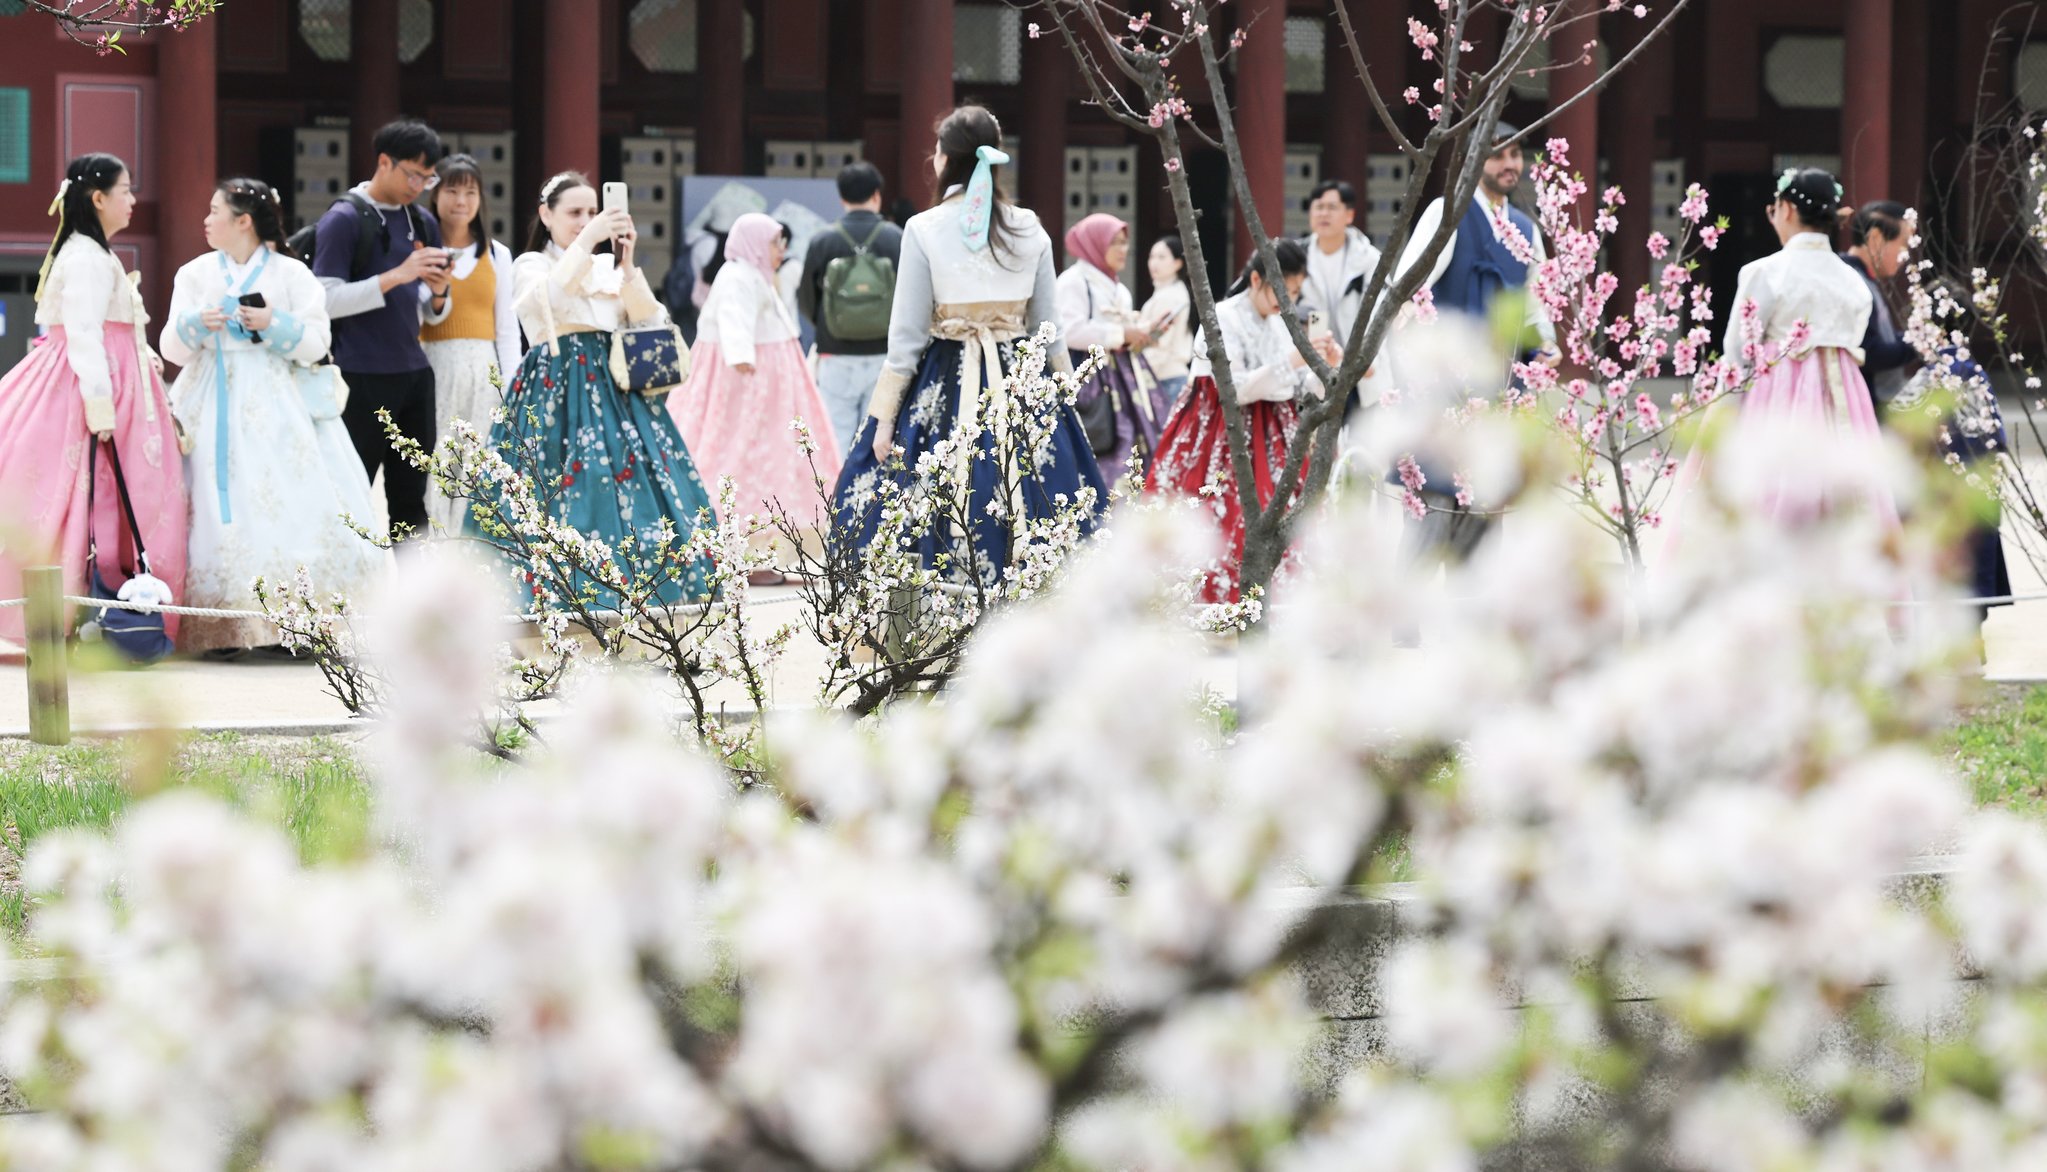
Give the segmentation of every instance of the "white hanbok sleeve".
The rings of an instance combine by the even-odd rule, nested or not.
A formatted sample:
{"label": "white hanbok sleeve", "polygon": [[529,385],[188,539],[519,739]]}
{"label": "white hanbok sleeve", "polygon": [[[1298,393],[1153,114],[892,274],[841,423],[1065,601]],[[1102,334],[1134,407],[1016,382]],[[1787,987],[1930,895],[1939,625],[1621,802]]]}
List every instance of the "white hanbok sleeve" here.
{"label": "white hanbok sleeve", "polygon": [[1102,305],[1092,289],[1092,282],[1083,262],[1074,264],[1056,278],[1055,284],[1058,321],[1070,350],[1085,350],[1097,346],[1110,353],[1124,348],[1125,341],[1122,327],[1102,316],[1103,311],[1116,308],[1114,304]]}
{"label": "white hanbok sleeve", "polygon": [[201,322],[204,296],[199,279],[189,265],[179,269],[175,275],[168,317],[160,338],[160,349],[165,360],[180,367],[192,366],[202,350],[218,336],[215,332],[206,330]]}
{"label": "white hanbok sleeve", "polygon": [[752,279],[743,265],[727,262],[714,279],[711,295],[703,308],[713,318],[720,355],[727,366],[753,365],[755,358],[756,324],[762,311],[769,308],[765,299],[779,296],[763,282]]}
{"label": "white hanbok sleeve", "polygon": [[310,270],[301,264],[284,264],[281,282],[285,306],[274,311],[271,328],[263,332],[264,346],[290,362],[305,365],[315,364],[329,352],[331,344],[331,321],[328,310],[326,291]]}
{"label": "white hanbok sleeve", "polygon": [[58,262],[70,265],[61,290],[60,312],[66,335],[67,361],[78,380],[85,407],[87,428],[95,432],[110,430],[115,426],[111,373],[104,344],[104,326],[112,297],[117,290],[117,267],[97,244],[87,240],[82,248],[68,243]]}
{"label": "white hanbok sleeve", "polygon": [[[1235,314],[1220,320],[1226,350],[1230,359],[1230,376],[1239,402],[1246,404],[1262,401],[1288,401],[1302,388],[1301,369],[1293,366],[1284,352],[1275,360],[1262,361],[1266,348],[1258,345],[1259,339],[1239,332]],[[1262,318],[1257,321],[1262,328],[1268,323]],[[1293,343],[1288,338],[1287,346],[1290,351]]]}
{"label": "white hanbok sleeve", "polygon": [[515,310],[525,328],[526,337],[536,347],[553,341],[546,327],[548,311],[546,300],[562,288],[555,279],[555,265],[543,252],[526,252],[517,257],[511,269]]}
{"label": "white hanbok sleeve", "polygon": [[[1736,292],[1722,344],[1722,353],[1733,358],[1745,372],[1753,373],[1760,354],[1760,347],[1766,339],[1776,299],[1768,272],[1762,262],[1750,262],[1739,271]],[[1752,328],[1746,325],[1750,305],[1754,306]],[[1759,349],[1752,354],[1747,348],[1751,342]]]}
{"label": "white hanbok sleeve", "polygon": [[[1443,199],[1439,197],[1432,200],[1415,222],[1395,272],[1394,280],[1406,274],[1418,264],[1431,239],[1440,227],[1445,212]],[[1456,234],[1454,230],[1421,287],[1430,289],[1446,270],[1456,243]]]}
{"label": "white hanbok sleeve", "polygon": [[870,403],[869,415],[892,424],[907,387],[914,376],[930,337],[935,298],[929,259],[925,256],[915,224],[903,232],[889,327],[887,356]]}
{"label": "white hanbok sleeve", "polygon": [[1046,359],[1047,368],[1071,374],[1072,366],[1069,352],[1072,342],[1064,336],[1064,330],[1059,323],[1057,300],[1057,281],[1048,238],[1041,253],[1032,293],[1027,303],[1026,330],[1034,336],[1041,323],[1052,322],[1057,330]]}
{"label": "white hanbok sleeve", "polygon": [[514,261],[509,249],[493,240],[490,244],[492,263],[495,271],[494,318],[495,343],[500,379],[508,385],[521,362],[520,329],[515,306],[515,288]]}

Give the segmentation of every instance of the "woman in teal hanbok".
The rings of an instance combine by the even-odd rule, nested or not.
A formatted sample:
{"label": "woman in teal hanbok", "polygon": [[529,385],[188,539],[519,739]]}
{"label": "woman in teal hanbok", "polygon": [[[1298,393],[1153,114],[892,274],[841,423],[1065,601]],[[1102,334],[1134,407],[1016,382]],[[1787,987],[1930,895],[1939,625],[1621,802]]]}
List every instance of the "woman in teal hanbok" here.
{"label": "woman in teal hanbok", "polygon": [[704,595],[708,563],[701,558],[678,573],[656,568],[655,557],[665,521],[672,526],[671,550],[702,524],[713,523],[709,498],[681,437],[661,403],[618,388],[609,370],[611,335],[621,327],[666,320],[666,312],[633,262],[635,231],[625,211],[598,211],[597,194],[581,174],[566,171],[546,183],[527,249],[512,265],[516,309],[531,346],[505,392],[503,417],[491,428],[491,444],[517,467],[530,473],[554,516],[617,551],[629,577],[638,570],[666,576],[658,591],[664,601],[679,602]]}

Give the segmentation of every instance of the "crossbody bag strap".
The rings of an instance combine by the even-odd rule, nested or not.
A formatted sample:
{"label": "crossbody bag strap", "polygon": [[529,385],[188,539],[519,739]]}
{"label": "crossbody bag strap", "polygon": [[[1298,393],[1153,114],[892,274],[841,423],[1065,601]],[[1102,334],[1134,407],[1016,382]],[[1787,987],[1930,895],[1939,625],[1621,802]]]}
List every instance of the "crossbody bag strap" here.
{"label": "crossbody bag strap", "polygon": [[141,573],[149,573],[148,556],[129,492],[116,446],[111,441],[107,444],[110,465],[115,478],[122,511],[135,546],[138,568]]}

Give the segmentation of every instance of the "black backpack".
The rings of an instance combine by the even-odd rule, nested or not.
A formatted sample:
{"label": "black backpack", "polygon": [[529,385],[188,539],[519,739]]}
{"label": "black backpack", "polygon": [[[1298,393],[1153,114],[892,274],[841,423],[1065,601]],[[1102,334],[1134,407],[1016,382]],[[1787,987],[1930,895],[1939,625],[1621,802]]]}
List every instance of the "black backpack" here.
{"label": "black backpack", "polygon": [[[346,203],[354,207],[358,215],[358,225],[354,251],[349,270],[349,280],[356,281],[375,275],[368,271],[377,234],[386,231],[382,215],[371,202],[354,191],[344,194],[334,205]],[[286,242],[294,254],[310,267],[313,263],[316,244],[318,220],[314,220],[290,235]],[[405,208],[414,239],[425,239],[424,221],[417,207],[408,203]]]}

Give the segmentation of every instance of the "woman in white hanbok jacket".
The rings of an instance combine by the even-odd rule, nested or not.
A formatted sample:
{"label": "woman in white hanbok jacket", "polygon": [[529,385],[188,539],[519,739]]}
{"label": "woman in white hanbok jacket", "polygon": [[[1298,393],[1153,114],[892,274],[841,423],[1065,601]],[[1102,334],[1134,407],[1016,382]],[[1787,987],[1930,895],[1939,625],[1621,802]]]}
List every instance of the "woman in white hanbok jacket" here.
{"label": "woman in white hanbok jacket", "polygon": [[[344,393],[333,367],[314,367],[329,353],[330,333],[325,291],[311,271],[285,247],[276,193],[258,180],[233,178],[215,191],[204,226],[211,250],[178,270],[161,347],[167,359],[183,368],[171,391],[172,405],[189,443],[187,474],[192,502],[187,597],[192,606],[260,611],[253,582],[290,580],[303,567],[317,592],[358,598],[377,582],[387,563],[387,553],[354,527],[374,524],[369,484],[339,415]],[[190,651],[232,651],[278,643],[276,628],[263,619],[188,619],[180,645]]]}

